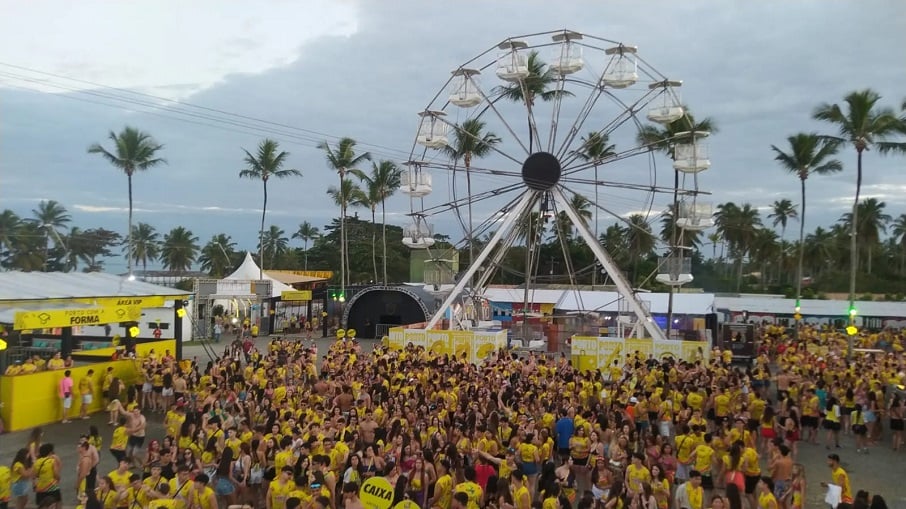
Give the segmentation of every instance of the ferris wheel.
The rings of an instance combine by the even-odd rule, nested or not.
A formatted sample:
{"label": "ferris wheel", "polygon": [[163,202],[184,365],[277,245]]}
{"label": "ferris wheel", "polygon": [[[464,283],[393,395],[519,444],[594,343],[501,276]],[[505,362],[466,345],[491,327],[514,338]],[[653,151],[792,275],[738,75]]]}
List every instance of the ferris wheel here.
{"label": "ferris wheel", "polygon": [[[418,128],[402,178],[401,191],[409,196],[411,224],[404,228],[404,244],[414,249],[432,249],[435,243],[433,225],[439,222],[455,223],[463,235],[454,246],[468,251],[468,268],[462,273],[427,326],[432,327],[452,309],[484,309],[476,304],[510,247],[521,242],[526,245],[526,302],[533,268],[538,269],[536,242],[545,228],[562,240],[563,221],[551,220],[564,215],[590,250],[625,302],[627,314],[634,317],[637,331],[662,340],[665,336],[598,238],[601,221],[618,221],[633,229],[640,226],[626,219],[632,211],[647,221],[669,207],[679,230],[701,230],[711,226],[711,204],[702,201],[696,174],[710,167],[706,133],[675,129],[687,114],[680,97],[681,81],[669,78],[651,66],[634,46],[569,30],[561,30],[507,38],[455,68],[425,108],[418,112]],[[662,259],[657,280],[668,285],[681,285],[692,281],[686,258],[672,254]],[[668,175],[657,170],[655,149],[667,147],[673,163]],[[672,135],[654,141],[639,134],[649,125],[663,126]],[[434,197],[435,179],[446,182],[446,196]],[[572,284],[576,267],[566,267]]]}

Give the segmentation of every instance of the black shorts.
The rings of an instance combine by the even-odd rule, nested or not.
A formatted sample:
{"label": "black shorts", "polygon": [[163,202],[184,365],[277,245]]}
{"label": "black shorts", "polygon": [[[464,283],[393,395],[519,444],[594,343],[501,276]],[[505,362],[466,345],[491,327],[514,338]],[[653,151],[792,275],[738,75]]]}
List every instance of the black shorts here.
{"label": "black shorts", "polygon": [[744,475],[745,483],[745,494],[754,494],[758,483],[760,479],[760,476],[752,476]]}
{"label": "black shorts", "polygon": [[809,428],[818,428],[818,418],[813,416],[801,416],[801,423],[802,427]]}
{"label": "black shorts", "polygon": [[579,466],[584,466],[588,465],[589,458],[587,457],[585,458],[580,458],[582,459],[574,458],[573,459],[573,464]]}
{"label": "black shorts", "polygon": [[110,453],[113,455],[117,462],[118,463],[126,458],[126,456],[125,451],[121,450],[110,449]]}
{"label": "black shorts", "polygon": [[825,419],[823,422],[823,428],[827,430],[834,431],[839,431],[841,427],[839,422],[832,421]]}
{"label": "black shorts", "polygon": [[560,448],[559,450],[558,448],[558,453],[561,458],[565,458],[569,456],[570,456],[570,452],[569,448]]}
{"label": "black shorts", "polygon": [[153,387],[152,388],[154,393],[160,394],[162,391],[163,387],[161,386],[155,386]]}
{"label": "black shorts", "polygon": [[46,492],[35,492],[35,502],[38,507],[40,507],[43,505],[48,505],[54,503],[60,503],[62,499],[60,490],[58,489],[52,491]]}
{"label": "black shorts", "polygon": [[145,437],[129,436],[127,443],[127,447],[137,448],[141,448],[144,443]]}
{"label": "black shorts", "polygon": [[902,419],[895,419],[891,418],[890,421],[890,429],[893,431],[903,431],[904,429],[904,420]]}
{"label": "black shorts", "polygon": [[861,436],[865,436],[867,433],[867,427],[864,425],[859,424],[856,424],[852,425],[852,430],[855,435]]}
{"label": "black shorts", "polygon": [[714,489],[714,484],[712,475],[707,475],[701,474],[701,485],[703,489],[711,490]]}

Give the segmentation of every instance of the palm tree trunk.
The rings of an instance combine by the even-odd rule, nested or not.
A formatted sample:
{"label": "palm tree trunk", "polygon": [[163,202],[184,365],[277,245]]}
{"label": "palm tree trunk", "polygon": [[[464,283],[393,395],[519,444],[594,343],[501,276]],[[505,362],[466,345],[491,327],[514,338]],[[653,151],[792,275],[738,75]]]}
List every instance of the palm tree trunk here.
{"label": "palm tree trunk", "polygon": [[307,271],[307,264],[308,250],[307,246],[308,240],[304,240],[304,270]]}
{"label": "palm tree trunk", "polygon": [[345,235],[345,219],[346,211],[345,196],[342,196],[343,192],[343,184],[345,173],[344,169],[340,168],[338,172],[340,181],[338,190],[340,194],[340,206],[341,210],[340,225],[340,248],[341,250],[340,257],[341,293],[345,294],[346,278],[346,261],[345,252],[346,248]]}
{"label": "palm tree trunk", "polygon": [[871,275],[872,271],[872,248],[869,244],[869,246],[867,246],[867,258],[866,262],[867,268],[867,274]]}
{"label": "palm tree trunk", "polygon": [[[467,236],[469,254],[468,265],[470,267],[474,259],[473,238],[472,239],[473,231],[472,202],[470,171],[471,154],[467,153],[463,155],[467,184],[467,194],[469,197],[467,208],[469,226]],[[473,289],[474,275],[469,284],[470,289]]]}
{"label": "palm tree trunk", "polygon": [[740,292],[741,288],[741,284],[743,272],[743,268],[744,252],[740,251],[738,259],[738,267],[737,278],[736,293]]}
{"label": "palm tree trunk", "polygon": [[386,220],[385,201],[384,199],[381,200],[382,216],[382,252],[383,250],[382,266],[383,284],[388,284],[387,269],[387,254],[386,231]]}
{"label": "palm tree trunk", "polygon": [[[599,192],[598,194],[599,187],[597,183],[598,181],[598,165],[596,159],[594,166],[595,192],[594,229],[595,241],[599,242],[599,217],[598,213],[599,209],[598,203],[599,199]],[[592,289],[594,292],[596,286],[598,269],[597,268],[597,261],[595,261],[593,270],[592,271]],[[633,275],[633,281],[635,281],[635,272]]]}
{"label": "palm tree trunk", "polygon": [[802,294],[803,263],[804,261],[804,239],[805,225],[806,203],[806,187],[805,189],[806,180],[801,178],[801,197],[800,220],[799,247],[797,267],[796,278],[796,290],[797,306]]}
{"label": "palm tree trunk", "polygon": [[[857,178],[855,199],[852,211],[852,217],[850,247],[850,255],[851,259],[849,289],[849,300],[850,310],[854,309],[854,305],[856,290],[856,276],[858,268],[857,226],[858,222],[858,207],[861,188],[862,176],[862,150],[857,148]],[[848,358],[852,358],[852,347],[853,345],[852,336],[849,336]],[[850,313],[850,325],[854,325],[854,316]]]}
{"label": "palm tree trunk", "polygon": [[[677,249],[676,243],[677,241],[677,234],[678,204],[679,171],[674,169],[674,190],[673,201],[671,242],[670,251],[670,257],[675,256]],[[668,285],[668,304],[667,315],[666,338],[670,339],[673,317],[674,289],[674,285]]]}
{"label": "palm tree trunk", "polygon": [[376,224],[376,210],[374,206],[371,207],[372,221],[371,227],[372,231],[372,257],[374,278],[374,282],[377,283],[378,281],[378,275],[376,257],[376,235],[377,231]]}
{"label": "palm tree trunk", "polygon": [[126,244],[127,260],[127,271],[130,277],[132,274],[132,230],[133,210],[132,179],[132,173],[131,170],[127,172],[128,196],[129,209],[128,212],[128,227]]}
{"label": "palm tree trunk", "polygon": [[259,280],[263,280],[264,252],[263,236],[264,230],[267,201],[267,180],[263,178],[263,204],[261,222],[259,232]]}

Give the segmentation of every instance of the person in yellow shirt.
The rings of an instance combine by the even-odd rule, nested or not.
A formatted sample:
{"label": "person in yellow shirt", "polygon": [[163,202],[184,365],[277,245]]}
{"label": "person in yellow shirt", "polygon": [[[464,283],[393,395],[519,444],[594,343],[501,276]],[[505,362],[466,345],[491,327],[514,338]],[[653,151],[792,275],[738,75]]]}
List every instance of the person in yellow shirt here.
{"label": "person in yellow shirt", "polygon": [[207,474],[202,473],[195,476],[189,499],[190,501],[190,509],[218,509],[218,504],[216,495],[213,489],[208,486],[210,480]]}
{"label": "person in yellow shirt", "polygon": [[46,367],[47,365],[47,370],[60,370],[65,368],[65,361],[61,357],[61,352],[56,352],[51,359],[47,361]]}
{"label": "person in yellow shirt", "polygon": [[118,463],[122,461],[126,458],[126,451],[128,440],[128,434],[126,426],[127,422],[127,418],[124,416],[120,416],[118,422],[118,426],[113,431],[109,450]]}
{"label": "person in yellow shirt", "polygon": [[80,414],[80,419],[88,419],[88,410],[93,401],[94,384],[93,382],[94,370],[89,369],[85,376],[80,379],[78,383],[78,389],[81,397]]}
{"label": "person in yellow shirt", "polygon": [[644,455],[640,453],[633,453],[630,465],[626,468],[625,485],[631,495],[640,494],[643,490],[644,483],[650,483],[651,479],[651,474],[647,467],[643,465]]}
{"label": "person in yellow shirt", "polygon": [[532,503],[532,497],[526,483],[527,478],[522,471],[518,469],[510,474],[510,485],[515,509],[531,509]]}
{"label": "person in yellow shirt", "polygon": [[773,480],[769,476],[764,476],[757,482],[757,495],[758,509],[780,509],[780,506],[773,492],[774,488]]}
{"label": "person in yellow shirt", "polygon": [[296,484],[292,481],[293,473],[293,467],[286,466],[281,469],[277,478],[270,482],[266,496],[266,509],[283,509],[287,498],[289,498],[289,493],[296,489]]}
{"label": "person in yellow shirt", "polygon": [[466,506],[467,509],[479,509],[479,505],[483,495],[483,491],[480,485],[475,482],[476,474],[474,467],[469,466],[464,469],[464,475],[465,481],[456,485],[454,489],[454,493],[464,493],[469,498]]}
{"label": "person in yellow shirt", "polygon": [[715,450],[709,445],[713,442],[713,437],[711,433],[704,434],[704,441],[697,446],[693,452],[693,468],[701,474],[701,485],[705,493],[705,498],[708,499],[714,486],[712,470],[715,462]]}
{"label": "person in yellow shirt", "polygon": [[450,509],[452,500],[453,486],[453,480],[450,474],[450,461],[445,458],[438,462],[437,471],[437,479],[434,486],[434,494],[429,507],[443,509]]}
{"label": "person in yellow shirt", "polygon": [[[844,504],[852,504],[854,500],[853,497],[848,473],[844,470],[840,464],[840,459],[839,455],[833,453],[828,455],[827,459],[827,463],[832,472],[832,483],[841,487],[841,502]],[[828,483],[822,482],[821,487],[827,487]]]}
{"label": "person in yellow shirt", "polygon": [[173,498],[169,497],[170,491],[170,486],[167,484],[162,484],[156,489],[157,493],[161,497],[149,501],[148,509],[179,509],[180,502]]}

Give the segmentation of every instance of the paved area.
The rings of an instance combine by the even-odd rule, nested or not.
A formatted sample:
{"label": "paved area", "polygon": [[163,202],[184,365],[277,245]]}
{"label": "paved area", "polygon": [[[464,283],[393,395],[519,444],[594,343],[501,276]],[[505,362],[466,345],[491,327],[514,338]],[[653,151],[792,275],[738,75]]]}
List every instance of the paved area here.
{"label": "paved area", "polygon": [[[903,481],[903,473],[906,469],[906,449],[896,453],[891,450],[889,437],[885,435],[884,441],[871,449],[868,455],[855,453],[855,446],[852,437],[843,437],[841,441],[842,449],[832,451],[840,455],[845,469],[850,473],[853,491],[864,489],[872,493],[883,494],[891,508],[906,508],[906,485]],[[88,432],[89,425],[96,425],[101,432],[105,445],[109,444],[111,429],[106,423],[106,415],[96,413],[89,420],[77,421],[67,424],[52,424],[45,427],[45,440],[54,443],[63,463],[62,480],[65,507],[75,507],[75,476],[74,467],[77,456],[76,448],[79,435]],[[830,480],[830,471],[826,464],[826,457],[829,452],[823,445],[800,444],[798,461],[805,465],[808,483],[807,508],[826,508],[823,502],[824,492],[819,483]],[[28,430],[0,435],[0,463],[9,465],[17,449],[25,446],[28,436]],[[148,418],[148,436],[158,438],[164,435],[161,414],[150,414]],[[192,345],[185,348],[184,357],[198,357],[199,363],[206,363],[208,357],[203,345]],[[101,454],[100,473],[107,473],[115,468],[114,459],[106,449]],[[334,339],[325,338],[318,340],[319,350],[326,349]],[[363,344],[363,350],[370,351],[375,342],[366,340]],[[259,348],[265,346],[267,339],[257,340]],[[213,345],[217,351],[222,351],[224,345]]]}

